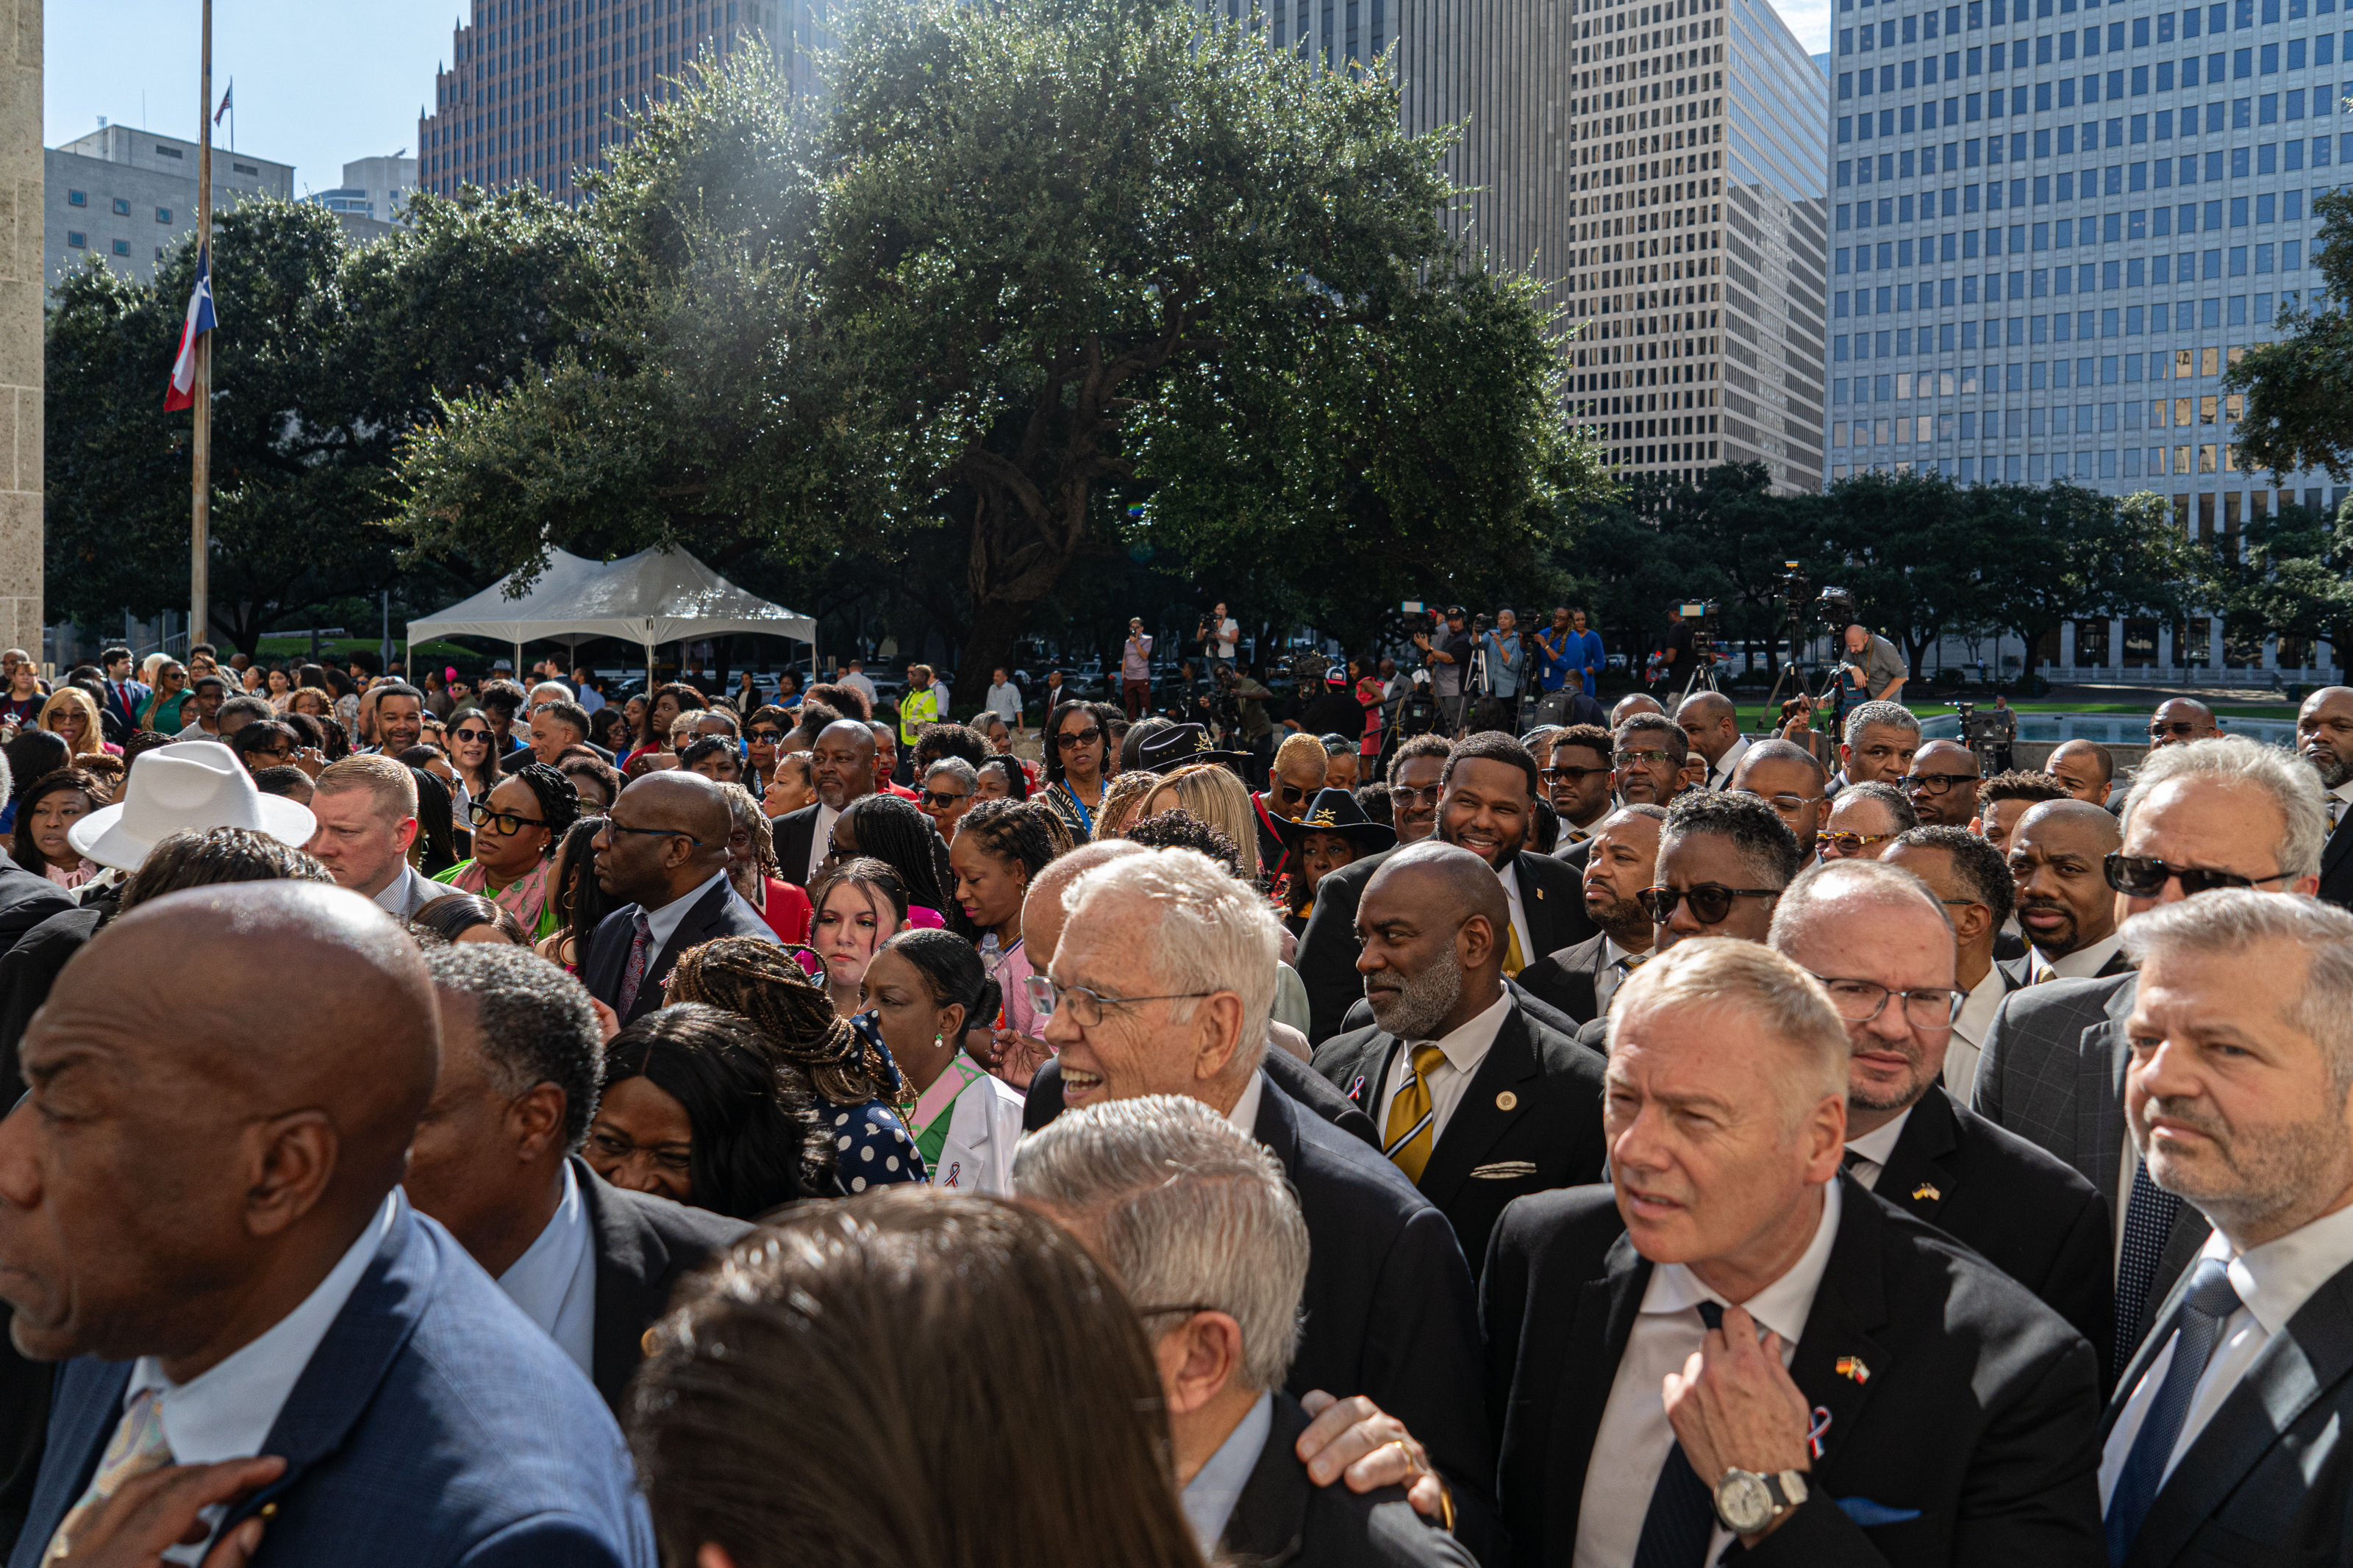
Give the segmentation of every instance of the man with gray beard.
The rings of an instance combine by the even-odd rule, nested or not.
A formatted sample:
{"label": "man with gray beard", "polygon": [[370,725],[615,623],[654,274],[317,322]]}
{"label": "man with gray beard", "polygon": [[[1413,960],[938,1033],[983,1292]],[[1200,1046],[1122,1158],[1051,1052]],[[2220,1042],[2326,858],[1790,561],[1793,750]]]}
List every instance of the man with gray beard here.
{"label": "man with gray beard", "polygon": [[2304,700],[2297,719],[2297,750],[2316,770],[2327,795],[2329,832],[2323,852],[2318,898],[2343,907],[2353,907],[2353,826],[2348,826],[2353,801],[2353,688],[2336,686],[2317,689]]}
{"label": "man with gray beard", "polygon": [[1449,1220],[1475,1276],[1485,1257],[1489,1233],[1506,1205],[1523,1194],[1599,1180],[1607,1153],[1601,1125],[1602,1059],[1524,1010],[1502,976],[1510,910],[1501,883],[1479,855],[1430,839],[1392,851],[1365,886],[1356,918],[1363,949],[1356,963],[1376,1025],[1334,1037],[1316,1050],[1313,1066],[1374,1121],[1388,1157]]}

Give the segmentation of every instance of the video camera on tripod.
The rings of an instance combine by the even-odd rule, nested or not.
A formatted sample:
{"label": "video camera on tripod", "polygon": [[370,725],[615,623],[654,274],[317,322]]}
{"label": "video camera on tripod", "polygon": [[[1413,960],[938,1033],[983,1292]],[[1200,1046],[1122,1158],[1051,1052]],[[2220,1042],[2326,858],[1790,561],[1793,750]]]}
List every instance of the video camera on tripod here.
{"label": "video camera on tripod", "polygon": [[2008,739],[2001,720],[1992,713],[1980,713],[1976,703],[1957,700],[1954,704],[1960,726],[1963,743],[1978,756],[1983,778],[1990,778],[2000,770],[2000,754]]}

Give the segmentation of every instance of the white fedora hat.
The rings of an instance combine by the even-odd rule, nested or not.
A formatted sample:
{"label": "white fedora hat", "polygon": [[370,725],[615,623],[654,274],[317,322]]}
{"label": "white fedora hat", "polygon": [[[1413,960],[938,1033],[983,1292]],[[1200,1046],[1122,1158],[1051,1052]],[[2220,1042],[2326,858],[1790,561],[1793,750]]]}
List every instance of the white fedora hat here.
{"label": "white fedora hat", "polygon": [[315,835],[317,821],[309,808],[290,799],[260,794],[246,768],[227,745],[201,740],[164,746],[140,754],[130,770],[122,800],[76,820],[68,832],[71,847],[100,865],[128,871],[139,867],[157,840],[175,831],[228,827],[249,829],[299,848]]}

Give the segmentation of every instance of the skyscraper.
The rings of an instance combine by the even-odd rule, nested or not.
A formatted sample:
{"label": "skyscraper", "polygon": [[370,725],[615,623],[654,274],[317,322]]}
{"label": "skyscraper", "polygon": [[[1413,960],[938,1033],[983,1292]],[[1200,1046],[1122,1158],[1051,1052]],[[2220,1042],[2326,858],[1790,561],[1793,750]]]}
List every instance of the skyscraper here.
{"label": "skyscraper", "polygon": [[1828,111],[1827,81],[1767,0],[1580,0],[1569,183],[1576,195],[1567,293],[1578,335],[1570,347],[1574,405],[1620,468],[1690,477],[1720,461],[1763,462],[1778,491],[1819,486],[1827,174],[1812,129]]}

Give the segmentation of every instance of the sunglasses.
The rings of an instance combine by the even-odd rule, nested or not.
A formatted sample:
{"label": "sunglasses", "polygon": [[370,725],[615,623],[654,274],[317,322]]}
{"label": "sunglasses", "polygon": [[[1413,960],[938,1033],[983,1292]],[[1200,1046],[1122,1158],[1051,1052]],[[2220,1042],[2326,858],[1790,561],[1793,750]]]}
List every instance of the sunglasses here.
{"label": "sunglasses", "polygon": [[1279,799],[1286,804],[1306,800],[1312,792],[1278,780],[1276,785],[1276,792]]}
{"label": "sunglasses", "polygon": [[454,740],[466,742],[488,742],[495,739],[491,731],[468,728],[462,728],[449,732]]}
{"label": "sunglasses", "polygon": [[2195,726],[2188,721],[2151,722],[2147,732],[2153,737],[2161,737],[2168,734],[2186,738],[2194,732]]}
{"label": "sunglasses", "polygon": [[1718,925],[1729,916],[1736,898],[1778,899],[1781,889],[1739,889],[1706,882],[1686,889],[1656,887],[1641,890],[1635,898],[1653,924],[1667,924],[1678,906],[1687,901],[1694,918],[1704,925]]}
{"label": "sunglasses", "polygon": [[923,805],[931,809],[944,810],[952,808],[956,803],[970,798],[966,794],[960,792],[936,792],[926,790],[922,793]]}
{"label": "sunglasses", "polygon": [[1587,777],[1610,774],[1613,770],[1608,767],[1557,766],[1546,768],[1540,771],[1540,777],[1548,783],[1580,782]]}
{"label": "sunglasses", "polygon": [[1842,855],[1852,856],[1860,852],[1862,848],[1892,838],[1894,834],[1861,835],[1849,832],[1832,832],[1826,830],[1818,830],[1815,836],[1817,846],[1823,848],[1837,848]]}
{"label": "sunglasses", "polygon": [[786,731],[771,727],[757,727],[749,731],[748,734],[751,741],[774,743],[781,741]]}
{"label": "sunglasses", "polygon": [[2252,888],[2262,884],[2288,879],[2288,872],[2253,878],[2226,871],[2172,865],[2159,858],[2111,852],[2103,861],[2105,881],[2114,889],[2133,898],[2153,898],[2161,895],[2168,881],[2178,879],[2186,897],[2218,889]]}
{"label": "sunglasses", "polygon": [[1065,731],[1055,736],[1057,746],[1064,751],[1094,743],[1102,740],[1103,732],[1100,727],[1090,727],[1078,731]]}
{"label": "sunglasses", "polygon": [[1392,804],[1397,806],[1435,806],[1442,797],[1443,786],[1432,785],[1418,789],[1394,785],[1391,791]]}

